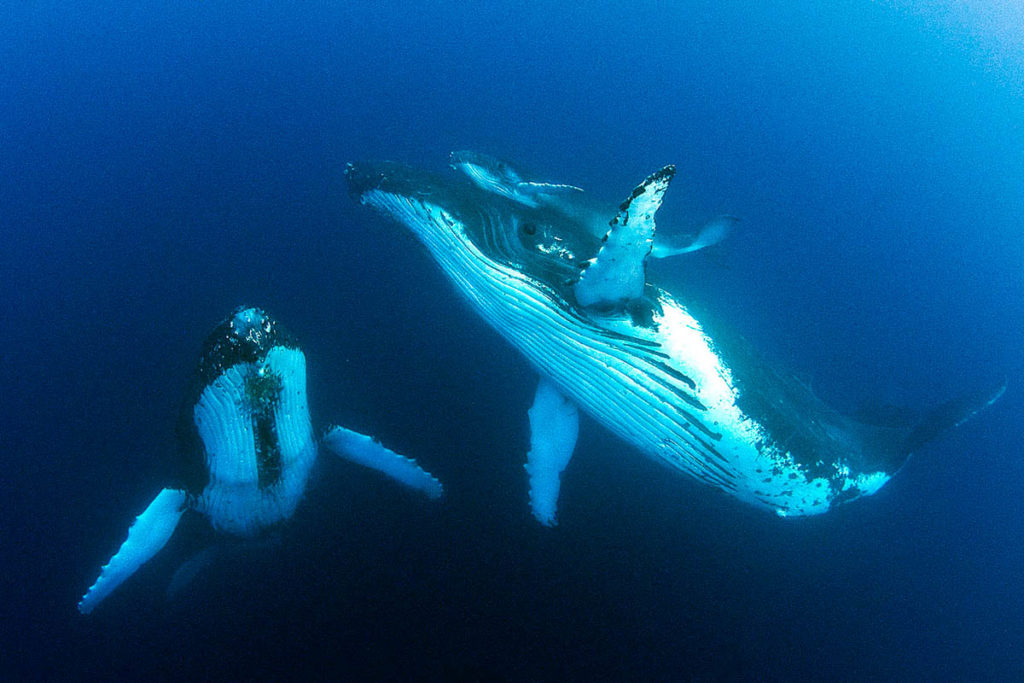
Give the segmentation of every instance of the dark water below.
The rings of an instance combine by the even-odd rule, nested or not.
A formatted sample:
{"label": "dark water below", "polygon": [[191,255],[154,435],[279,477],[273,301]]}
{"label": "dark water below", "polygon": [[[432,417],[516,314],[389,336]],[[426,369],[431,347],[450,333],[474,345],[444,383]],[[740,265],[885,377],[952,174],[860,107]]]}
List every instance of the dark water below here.
{"label": "dark water below", "polygon": [[[779,2],[752,9],[749,3],[492,3],[468,13],[457,3],[352,3],[336,8],[261,3],[21,5],[0,10],[0,459],[1,677],[14,679],[327,678],[402,680],[1009,680],[1024,677],[1021,414],[1024,223],[1024,20],[1010,5],[849,1],[803,10]],[[786,521],[755,511],[651,464],[587,418],[565,481],[557,529],[540,529],[529,516],[523,466],[534,377],[527,363],[465,308],[413,240],[349,201],[341,174],[348,160],[387,157],[442,169],[450,150],[482,149],[617,202],[650,171],[671,162],[680,169],[659,221],[682,226],[722,212],[742,216],[741,228],[714,252],[653,265],[653,277],[700,297],[771,355],[802,373],[820,395],[849,410],[866,401],[928,406],[1007,374],[1011,386],[1000,404],[915,458],[881,493],[820,518]],[[264,306],[296,334],[307,353],[314,424],[341,422],[417,459],[446,482],[447,498],[435,505],[363,471],[325,458],[296,517],[271,540],[227,553],[170,604],[163,593],[177,565],[211,540],[202,523],[186,523],[157,557],[87,619],[74,606],[137,514],[175,471],[174,421],[204,336],[242,302]]]}

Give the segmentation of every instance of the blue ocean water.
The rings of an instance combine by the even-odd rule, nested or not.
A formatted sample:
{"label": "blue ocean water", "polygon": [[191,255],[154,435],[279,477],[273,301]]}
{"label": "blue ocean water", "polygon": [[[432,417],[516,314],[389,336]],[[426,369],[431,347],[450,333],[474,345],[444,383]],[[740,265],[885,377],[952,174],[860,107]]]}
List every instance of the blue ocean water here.
{"label": "blue ocean water", "polygon": [[[1024,286],[1024,16],[1011,3],[844,1],[826,4],[719,2],[665,3],[409,3],[19,3],[0,8],[0,376],[2,677],[11,679],[336,678],[391,680],[1015,680],[1024,676],[1023,452],[1017,430],[1022,407]],[[527,363],[464,306],[411,237],[351,202],[342,177],[346,161],[386,157],[443,170],[449,150],[484,150],[614,201],[666,162],[680,169],[658,221],[678,225],[724,212],[742,217],[739,229],[713,252],[652,265],[652,277],[696,296],[836,405],[851,410],[865,402],[928,406],[1006,375],[1010,388],[999,404],[913,459],[879,494],[814,519],[780,520],[655,466],[587,418],[564,483],[557,529],[541,529],[529,516],[523,464],[535,378]],[[436,506],[367,473],[325,458],[296,517],[266,544],[226,554],[169,604],[163,592],[178,565],[211,539],[201,522],[182,527],[165,549],[87,619],[74,606],[138,513],[175,472],[175,419],[205,335],[242,302],[264,306],[294,332],[307,354],[314,425],[340,421],[416,458],[446,483],[446,499]]]}

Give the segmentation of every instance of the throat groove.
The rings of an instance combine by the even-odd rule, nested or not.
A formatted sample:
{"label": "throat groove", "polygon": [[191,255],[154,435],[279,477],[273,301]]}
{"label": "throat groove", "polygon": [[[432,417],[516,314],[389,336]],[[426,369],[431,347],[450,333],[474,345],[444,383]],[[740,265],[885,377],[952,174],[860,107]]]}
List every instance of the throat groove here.
{"label": "throat groove", "polygon": [[262,413],[253,416],[253,423],[257,461],[258,481],[259,488],[263,489],[274,485],[281,477],[281,453],[273,414]]}

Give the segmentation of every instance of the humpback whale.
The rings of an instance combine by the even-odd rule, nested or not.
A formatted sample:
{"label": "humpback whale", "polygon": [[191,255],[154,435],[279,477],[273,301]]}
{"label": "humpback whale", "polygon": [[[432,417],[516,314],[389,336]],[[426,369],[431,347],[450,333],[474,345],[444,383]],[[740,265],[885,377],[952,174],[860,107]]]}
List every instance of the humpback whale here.
{"label": "humpback whale", "polygon": [[[466,175],[478,187],[529,207],[546,207],[562,214],[566,219],[579,222],[582,228],[589,230],[599,238],[607,232],[608,218],[613,212],[612,208],[589,199],[582,188],[572,185],[525,180],[524,174],[510,163],[480,152],[469,150],[451,152],[449,159],[451,168]],[[656,234],[650,256],[656,258],[664,258],[688,253],[718,244],[728,236],[739,219],[730,215],[721,215],[713,218],[697,228],[695,233],[669,236],[664,233]]]}
{"label": "humpback whale", "polygon": [[876,493],[919,448],[999,398],[1005,382],[941,405],[914,424],[864,424],[826,405],[794,376],[766,361],[745,339],[704,316],[697,304],[647,281],[646,264],[655,242],[655,216],[675,172],[670,165],[649,176],[628,195],[598,237],[591,227],[544,202],[526,202],[465,175],[436,173],[393,162],[349,163],[345,174],[353,198],[413,231],[468,305],[528,359],[540,376],[529,418],[531,444],[525,467],[530,483],[530,503],[534,517],[544,525],[555,525],[561,476],[574,451],[580,409],[650,458],[719,489],[740,500],[783,516],[817,515],[845,502]]}
{"label": "humpback whale", "polygon": [[[205,517],[214,529],[238,537],[251,538],[292,516],[304,492],[318,449],[314,438],[307,404],[305,356],[288,332],[259,308],[241,307],[216,327],[208,338],[179,425],[184,464],[181,486],[162,489],[131,526],[126,539],[77,606],[83,614],[89,613],[166,544],[184,513],[191,510]],[[327,430],[321,443],[329,452],[380,471],[435,500],[442,495],[442,484],[413,461],[387,449],[371,438],[336,425]]]}

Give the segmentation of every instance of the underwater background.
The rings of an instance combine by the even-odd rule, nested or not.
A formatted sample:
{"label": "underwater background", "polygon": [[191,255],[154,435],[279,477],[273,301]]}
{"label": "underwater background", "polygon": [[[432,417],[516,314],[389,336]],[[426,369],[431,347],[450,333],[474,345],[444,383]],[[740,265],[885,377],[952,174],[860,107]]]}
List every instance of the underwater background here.
{"label": "underwater background", "polygon": [[[337,678],[391,680],[1019,680],[1024,677],[1024,449],[1020,437],[1024,376],[1024,11],[1013,1],[640,2],[415,2],[287,3],[5,3],[0,10],[0,673],[3,679]],[[743,219],[728,241],[704,252],[650,264],[652,280],[691,295],[842,409],[895,404],[924,409],[1007,376],[1010,388],[995,406],[918,454],[880,493],[817,518],[780,520],[658,466],[585,417],[559,502],[559,527],[543,529],[529,515],[524,468],[535,376],[525,360],[468,310],[413,238],[349,199],[342,174],[348,160],[389,158],[443,170],[451,149],[492,153],[616,203],[650,172],[670,162],[679,168],[658,225],[688,227],[722,212]],[[176,471],[175,421],[205,336],[239,304],[262,305],[297,337],[307,357],[314,429],[336,422],[376,436],[436,474],[447,488],[440,505],[324,454],[295,518],[258,544],[233,546],[170,602],[164,593],[177,566],[214,538],[197,516],[89,618],[74,607],[143,508]]]}

